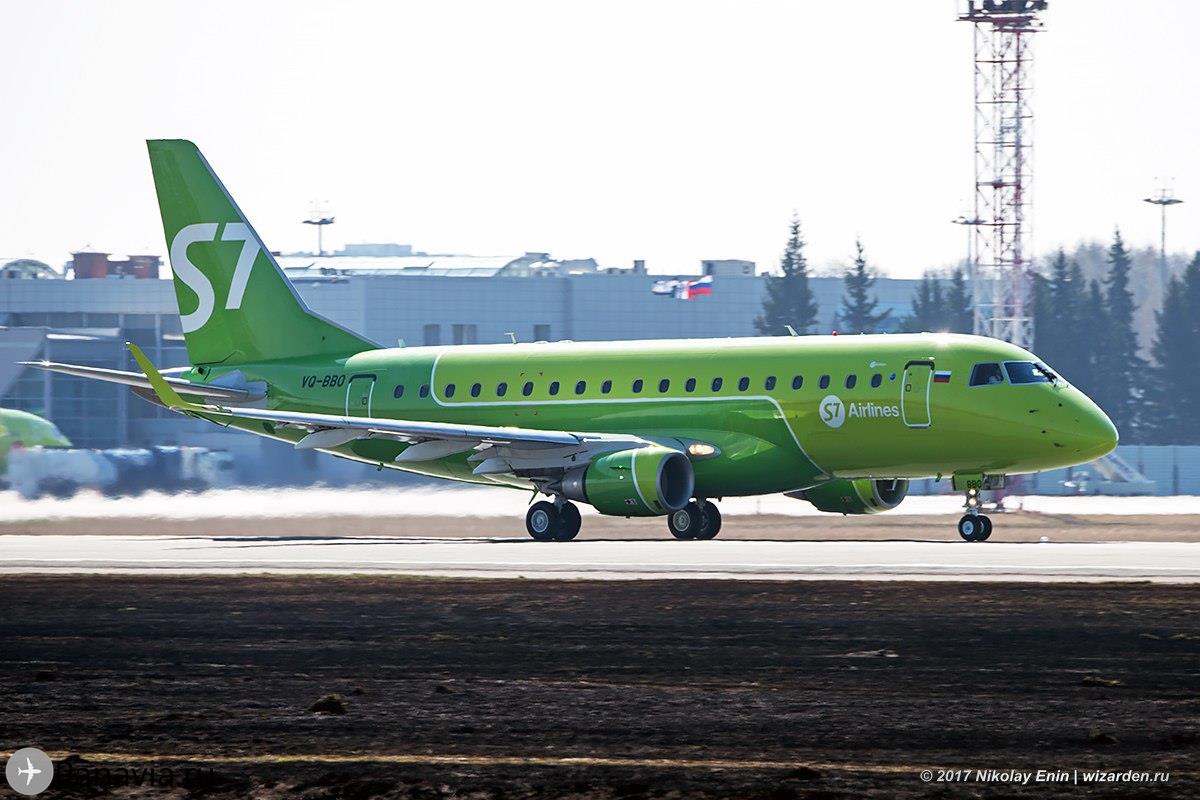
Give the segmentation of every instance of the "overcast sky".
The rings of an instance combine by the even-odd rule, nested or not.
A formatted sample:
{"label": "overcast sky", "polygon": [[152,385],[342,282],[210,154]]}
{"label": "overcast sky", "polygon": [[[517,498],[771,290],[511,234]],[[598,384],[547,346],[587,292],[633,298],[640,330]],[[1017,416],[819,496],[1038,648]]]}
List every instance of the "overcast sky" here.
{"label": "overcast sky", "polygon": [[[776,264],[793,207],[801,215],[812,261],[820,267],[845,262],[860,234],[874,263],[891,275],[912,276],[963,257],[966,235],[949,220],[970,210],[972,174],[971,36],[954,0],[783,2],[303,2],[7,2],[0,18],[0,257],[33,256],[59,266],[73,249],[165,253],[143,139],[176,136],[196,141],[273,250],[313,248],[313,228],[301,225],[316,199],[338,216],[326,242],[404,241],[430,252],[501,254],[538,250],[619,265],[644,257],[653,271],[698,271],[701,258],[750,258],[764,266]],[[1136,246],[1157,242],[1157,212],[1140,201],[1165,174],[1189,203],[1172,210],[1172,250],[1200,249],[1200,71],[1194,51],[1200,4],[1183,0],[1052,0],[1035,48],[1035,241],[1038,250],[1109,235],[1116,224]]]}

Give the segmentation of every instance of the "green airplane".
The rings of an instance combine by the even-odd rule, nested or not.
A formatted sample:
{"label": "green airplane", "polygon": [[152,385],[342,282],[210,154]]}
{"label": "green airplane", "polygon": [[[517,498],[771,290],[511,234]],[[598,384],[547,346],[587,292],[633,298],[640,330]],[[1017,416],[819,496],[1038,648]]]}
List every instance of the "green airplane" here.
{"label": "green airplane", "polygon": [[[186,415],[375,466],[472,483],[513,487],[552,498],[531,504],[525,519],[528,533],[538,541],[574,539],[581,526],[577,503],[591,504],[601,515],[666,517],[670,532],[679,539],[712,539],[722,526],[714,498],[783,492],[831,513],[864,514],[894,509],[905,497],[910,479],[943,476],[968,495],[1003,486],[1006,476],[1089,462],[1115,449],[1118,433],[1102,409],[1029,352],[996,339],[950,334],[773,337],[687,340],[384,348],[308,309],[196,146],[185,140],[154,140],[147,143],[191,367],[164,376],[131,344],[142,373],[38,362],[32,366],[131,385],[136,393]],[[971,502],[957,529],[965,540],[987,539],[992,522]]]}
{"label": "green airplane", "polygon": [[68,448],[72,446],[71,440],[65,437],[53,422],[29,412],[14,409],[0,408],[0,475],[4,475],[7,471],[9,453],[13,447],[31,447],[35,446],[59,448]]}

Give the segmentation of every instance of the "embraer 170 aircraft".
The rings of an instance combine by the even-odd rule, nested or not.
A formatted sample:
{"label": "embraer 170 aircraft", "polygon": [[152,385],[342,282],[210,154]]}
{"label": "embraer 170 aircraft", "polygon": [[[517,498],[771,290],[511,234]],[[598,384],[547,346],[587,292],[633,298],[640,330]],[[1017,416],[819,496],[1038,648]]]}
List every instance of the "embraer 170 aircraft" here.
{"label": "embraer 170 aircraft", "polygon": [[[462,481],[531,490],[553,498],[531,504],[526,517],[527,532],[538,541],[574,539],[581,527],[577,501],[610,516],[665,516],[671,533],[678,539],[711,539],[719,532],[722,518],[711,498],[785,492],[830,513],[867,514],[892,509],[904,499],[910,478],[945,477],[965,493],[1003,486],[1005,476],[1084,463],[1111,452],[1118,432],[1099,407],[1024,349],[990,338],[944,334],[743,338],[695,340],[383,348],[309,310],[197,148],[189,141],[155,140],[147,143],[191,367],[163,377],[134,345],[129,346],[143,374],[41,362],[32,366],[131,385],[139,395],[193,417],[379,467]],[[957,527],[964,540],[986,540],[992,523],[972,505]]]}

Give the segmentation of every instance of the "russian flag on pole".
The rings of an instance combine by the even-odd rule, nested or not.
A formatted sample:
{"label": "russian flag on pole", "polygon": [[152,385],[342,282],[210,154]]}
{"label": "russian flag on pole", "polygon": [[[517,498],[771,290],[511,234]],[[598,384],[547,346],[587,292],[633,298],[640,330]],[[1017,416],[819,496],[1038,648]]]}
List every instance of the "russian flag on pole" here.
{"label": "russian flag on pole", "polygon": [[681,299],[687,300],[698,296],[707,295],[711,295],[713,290],[713,279],[710,274],[699,279],[684,282],[680,294]]}

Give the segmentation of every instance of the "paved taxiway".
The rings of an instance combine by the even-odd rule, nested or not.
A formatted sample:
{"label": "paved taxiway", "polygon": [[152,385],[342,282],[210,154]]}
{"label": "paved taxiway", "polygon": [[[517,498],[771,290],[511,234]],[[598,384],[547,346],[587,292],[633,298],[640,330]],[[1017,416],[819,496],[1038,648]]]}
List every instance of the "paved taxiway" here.
{"label": "paved taxiway", "polygon": [[542,543],[513,538],[434,539],[416,538],[290,537],[47,536],[0,535],[0,573],[157,573],[228,574],[232,573],[385,574],[469,577],[574,579],[701,578],[799,580],[837,579],[1040,581],[1146,580],[1183,583],[1200,583],[1200,543],[1147,542],[1029,543],[938,541],[807,541],[717,540],[709,542],[581,540],[569,543]]}

